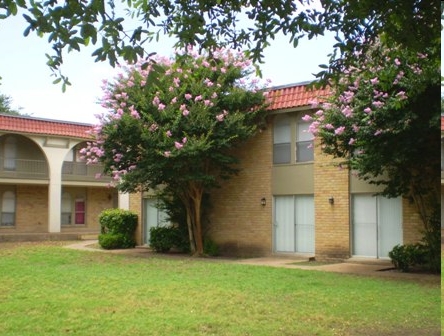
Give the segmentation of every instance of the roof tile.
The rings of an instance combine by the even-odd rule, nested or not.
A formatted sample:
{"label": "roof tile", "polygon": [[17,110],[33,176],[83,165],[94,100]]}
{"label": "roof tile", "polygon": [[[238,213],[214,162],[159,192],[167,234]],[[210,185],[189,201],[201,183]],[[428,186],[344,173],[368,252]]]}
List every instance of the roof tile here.
{"label": "roof tile", "polygon": [[268,96],[271,100],[271,104],[267,110],[274,110],[292,108],[307,106],[311,105],[315,101],[319,102],[324,101],[326,97],[330,94],[330,90],[327,88],[318,89],[314,88],[310,88],[306,85],[302,84],[294,84],[294,85],[277,88],[271,90]]}
{"label": "roof tile", "polygon": [[[85,139],[91,138],[87,131],[91,130],[92,125],[80,123],[20,116],[0,115],[0,130],[21,133],[50,135],[71,137]],[[309,89],[306,84],[294,84],[283,87],[278,87],[271,90],[268,96],[271,100],[271,104],[267,109],[271,111],[281,109],[295,108],[299,107],[310,106],[314,100],[323,101],[330,93],[330,89]],[[440,125],[443,130],[443,118]]]}
{"label": "roof tile", "polygon": [[53,120],[18,116],[0,115],[0,130],[15,132],[19,133],[38,134],[62,136],[86,139],[92,138],[86,131],[91,130],[92,125],[72,122]]}

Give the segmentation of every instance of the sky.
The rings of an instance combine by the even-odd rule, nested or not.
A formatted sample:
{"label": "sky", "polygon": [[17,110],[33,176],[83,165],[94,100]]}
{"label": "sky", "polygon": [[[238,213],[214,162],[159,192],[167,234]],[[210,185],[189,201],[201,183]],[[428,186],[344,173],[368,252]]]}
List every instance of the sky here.
{"label": "sky", "polygon": [[[103,93],[101,87],[103,79],[111,79],[118,73],[107,62],[95,63],[91,53],[99,46],[92,46],[79,52],[74,52],[66,55],[62,67],[62,73],[69,78],[71,84],[63,94],[60,84],[52,84],[55,78],[51,76],[51,71],[47,65],[45,53],[52,54],[51,46],[47,41],[47,37],[39,38],[33,32],[27,37],[23,37],[23,32],[26,27],[26,22],[21,16],[0,20],[0,39],[2,47],[0,49],[0,93],[12,97],[12,108],[21,108],[20,112],[34,117],[88,123],[97,123],[95,115],[106,112],[98,102]],[[284,36],[277,37],[265,51],[264,63],[261,67],[263,78],[271,80],[271,86],[277,86],[314,80],[313,74],[322,70],[317,65],[328,63],[328,54],[332,51],[332,47],[335,42],[332,34],[310,40],[301,40],[297,48],[293,47]],[[147,52],[156,52],[160,55],[170,56],[173,51],[173,41],[167,38],[161,38],[159,43],[146,45]]]}

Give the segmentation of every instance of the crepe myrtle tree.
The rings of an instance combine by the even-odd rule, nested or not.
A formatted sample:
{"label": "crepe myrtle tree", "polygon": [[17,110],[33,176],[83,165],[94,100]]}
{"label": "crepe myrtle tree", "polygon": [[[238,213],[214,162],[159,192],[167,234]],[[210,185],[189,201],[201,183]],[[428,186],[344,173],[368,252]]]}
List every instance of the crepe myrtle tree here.
{"label": "crepe myrtle tree", "polygon": [[152,63],[144,60],[124,68],[114,81],[105,84],[102,105],[110,111],[99,117],[99,124],[90,131],[95,138],[82,152],[88,163],[102,162],[105,166],[105,172],[111,174],[119,189],[126,192],[149,190],[158,190],[180,200],[186,210],[191,251],[197,254],[203,254],[202,227],[202,196],[219,185],[220,181],[238,172],[236,165],[239,161],[232,153],[231,149],[251,137],[263,127],[267,101],[264,83],[253,76],[251,62],[242,53],[226,49],[215,50],[210,54],[200,55],[191,48],[175,53],[174,58],[155,57],[156,70]]}
{"label": "crepe myrtle tree", "polygon": [[431,46],[420,52],[413,52],[398,45],[387,45],[380,41],[376,41],[369,46],[366,54],[357,54],[354,63],[345,69],[338,81],[331,83],[333,92],[331,97],[319,105],[320,109],[313,115],[306,115],[304,119],[311,122],[310,131],[319,138],[323,152],[339,158],[360,178],[384,187],[382,194],[390,197],[405,196],[415,203],[427,231],[430,218],[439,211],[440,186],[439,175],[440,121],[440,103],[438,98],[440,94],[440,61],[439,46]]}

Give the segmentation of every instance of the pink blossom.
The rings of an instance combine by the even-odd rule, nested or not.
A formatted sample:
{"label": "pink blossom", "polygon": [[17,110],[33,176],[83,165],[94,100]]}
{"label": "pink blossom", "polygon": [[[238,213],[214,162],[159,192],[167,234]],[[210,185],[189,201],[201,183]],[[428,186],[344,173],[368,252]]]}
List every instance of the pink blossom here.
{"label": "pink blossom", "polygon": [[364,109],[364,112],[368,114],[372,112],[372,110],[368,107]]}
{"label": "pink blossom", "polygon": [[313,120],[312,116],[311,116],[307,114],[308,115],[304,115],[302,118],[303,121],[308,122],[312,121]]}
{"label": "pink blossom", "polygon": [[330,130],[334,129],[334,126],[332,124],[328,123],[329,124],[324,125],[324,128],[328,130]]}
{"label": "pink blossom", "polygon": [[372,102],[372,105],[376,107],[377,108],[379,108],[383,106],[384,104],[383,102],[379,101],[376,101]]}
{"label": "pink blossom", "polygon": [[192,95],[188,93],[187,93],[184,95],[185,99],[189,100],[192,99]]}
{"label": "pink blossom", "polygon": [[372,79],[370,79],[370,83],[373,85],[375,85],[379,83],[379,79],[376,77]]}
{"label": "pink blossom", "polygon": [[201,101],[203,99],[201,95],[197,96],[196,96],[194,100],[196,101],[194,102]]}
{"label": "pink blossom", "polygon": [[345,126],[341,126],[337,128],[336,128],[334,132],[336,135],[340,135],[344,133],[345,129]]}
{"label": "pink blossom", "polygon": [[394,62],[396,66],[402,65],[401,64],[401,63],[398,58],[395,58]]}
{"label": "pink blossom", "polygon": [[356,139],[352,138],[351,137],[348,143],[349,145],[353,145],[356,141]]}
{"label": "pink blossom", "polygon": [[167,138],[168,137],[171,137],[172,135],[172,133],[169,129],[166,133]]}
{"label": "pink blossom", "polygon": [[401,91],[397,93],[396,96],[397,97],[401,100],[405,100],[409,97],[407,97],[405,92],[403,91]]}
{"label": "pink blossom", "polygon": [[174,97],[171,101],[172,105],[173,104],[177,102],[177,97]]}
{"label": "pink blossom", "polygon": [[155,96],[153,99],[152,104],[153,102],[153,105],[157,106],[160,102],[160,100],[158,96]]}
{"label": "pink blossom", "polygon": [[182,139],[182,143],[185,144],[187,141],[187,137],[185,137]]}
{"label": "pink blossom", "polygon": [[181,150],[183,146],[184,145],[176,141],[174,144],[175,144],[176,149],[180,150],[180,148]]}
{"label": "pink blossom", "polygon": [[224,119],[224,114],[220,114],[216,116],[216,119],[220,122],[222,122]]}
{"label": "pink blossom", "polygon": [[213,92],[213,94],[211,96],[212,99],[218,98],[216,97],[218,96],[216,92]]}
{"label": "pink blossom", "polygon": [[190,112],[186,109],[185,108],[182,112],[183,117],[184,116],[188,116]]}
{"label": "pink blossom", "polygon": [[226,73],[227,69],[224,67],[223,67],[220,69],[221,73]]}
{"label": "pink blossom", "polygon": [[158,129],[158,125],[155,123],[154,123],[149,127],[149,131],[153,132],[157,130]]}
{"label": "pink blossom", "polygon": [[165,109],[166,105],[165,105],[161,103],[158,105],[158,110],[161,111]]}
{"label": "pink blossom", "polygon": [[204,100],[205,107],[206,106],[213,106],[213,103],[209,100]]}
{"label": "pink blossom", "polygon": [[169,156],[170,158],[171,152],[169,151],[165,151],[163,154],[164,156],[168,158]]}
{"label": "pink blossom", "polygon": [[374,136],[377,136],[381,134],[382,133],[384,132],[380,129],[378,129],[374,134]]}
{"label": "pink blossom", "polygon": [[177,77],[176,76],[173,80],[175,86],[178,87],[179,87],[180,83],[180,79]]}
{"label": "pink blossom", "polygon": [[344,116],[348,118],[352,116],[353,110],[349,107],[351,106],[347,106],[341,111]]}

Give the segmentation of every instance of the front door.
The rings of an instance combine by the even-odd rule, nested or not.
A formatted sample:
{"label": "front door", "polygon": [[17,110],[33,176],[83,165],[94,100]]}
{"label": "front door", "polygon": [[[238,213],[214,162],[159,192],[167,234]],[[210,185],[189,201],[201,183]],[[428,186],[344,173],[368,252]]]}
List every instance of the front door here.
{"label": "front door", "polygon": [[360,194],[352,196],[352,250],[354,256],[358,256],[380,258],[387,258],[389,253],[395,245],[402,243],[402,204],[400,198],[387,198],[379,196],[376,197],[369,194]]}
{"label": "front door", "polygon": [[281,252],[314,253],[315,247],[314,208],[314,201],[313,196],[275,196],[275,215],[274,222],[275,252]]}

